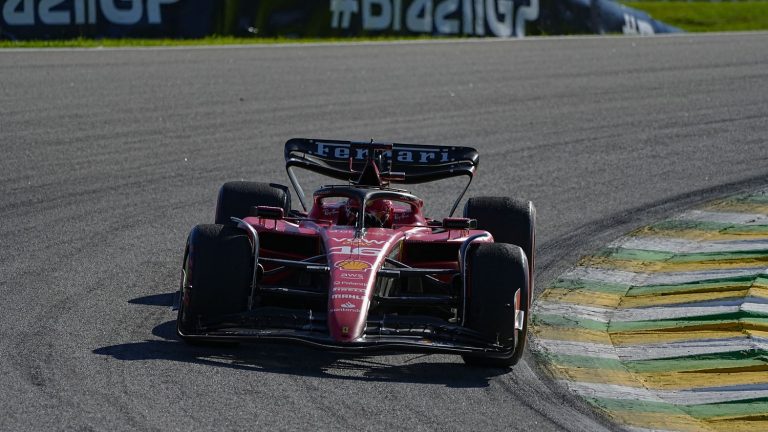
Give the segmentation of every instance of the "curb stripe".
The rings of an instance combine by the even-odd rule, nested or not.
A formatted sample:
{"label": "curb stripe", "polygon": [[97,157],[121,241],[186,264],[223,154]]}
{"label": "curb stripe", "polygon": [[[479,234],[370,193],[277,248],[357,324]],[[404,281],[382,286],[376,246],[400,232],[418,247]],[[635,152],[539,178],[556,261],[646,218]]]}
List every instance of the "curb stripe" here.
{"label": "curb stripe", "polygon": [[612,294],[589,292],[584,292],[568,290],[556,288],[551,288],[544,293],[539,297],[539,301],[560,302],[586,305],[590,304],[601,307],[616,308],[623,299],[623,297],[617,294]]}
{"label": "curb stripe", "polygon": [[592,268],[586,267],[577,267],[565,273],[561,278],[568,279],[578,279],[589,281],[637,286],[662,285],[676,285],[699,282],[708,282],[720,279],[743,277],[749,277],[756,278],[760,276],[768,275],[765,269],[746,268],[738,269],[667,273],[645,274],[620,270]]}
{"label": "curb stripe", "polygon": [[746,200],[738,201],[735,200],[731,201],[725,201],[715,202],[702,208],[702,210],[718,211],[723,212],[739,212],[757,214],[768,214],[768,204],[755,200]]}
{"label": "curb stripe", "polygon": [[[660,285],[634,286],[630,291],[630,285],[610,284],[579,279],[558,279],[551,288],[542,293],[541,299],[559,300],[573,303],[590,304],[595,305],[595,299],[600,305],[615,306],[614,299],[619,299],[622,307],[632,307],[633,302],[637,302],[639,306],[645,306],[642,302],[647,301],[649,306],[656,303],[663,304],[665,299],[669,299],[669,303],[679,303],[678,299],[685,298],[684,295],[697,296],[691,298],[706,298],[706,294],[711,294],[713,299],[734,295],[768,297],[768,278],[761,276],[743,276],[732,278],[709,280],[670,285]],[[573,301],[580,298],[584,299],[581,301]]]}
{"label": "curb stripe", "polygon": [[680,219],[672,219],[651,225],[645,228],[646,230],[667,231],[691,231],[689,230],[708,232],[713,234],[755,236],[759,236],[768,234],[768,225],[747,225],[717,222],[695,221]]}
{"label": "curb stripe", "polygon": [[742,241],[763,241],[768,239],[768,234],[762,233],[751,233],[732,231],[711,231],[691,229],[684,229],[668,230],[657,227],[646,227],[631,234],[632,236],[639,237],[649,236],[658,237],[666,237],[685,240],[707,242]]}
{"label": "curb stripe", "polygon": [[758,273],[768,269],[768,251],[761,254],[754,253],[743,257],[733,256],[723,259],[703,257],[701,261],[686,261],[695,257],[683,256],[678,259],[672,258],[654,257],[650,259],[622,259],[622,255],[614,255],[607,257],[595,256],[582,261],[580,265],[594,268],[619,270],[637,273],[641,272],[648,273],[671,273],[694,272],[704,270],[731,269],[754,269]]}
{"label": "curb stripe", "polygon": [[768,430],[768,194],[767,190],[720,200],[682,213],[671,219],[639,229],[611,243],[604,249],[579,261],[578,265],[564,273],[535,302],[531,323],[533,348],[563,384],[631,430],[738,431]]}
{"label": "curb stripe", "polygon": [[652,391],[646,388],[631,387],[609,384],[563,381],[567,387],[579,394],[592,398],[619,399],[659,402],[665,402],[675,405],[700,405],[726,402],[755,400],[768,398],[768,389],[760,390],[730,391],[708,391],[704,389],[694,390],[656,390]]}
{"label": "curb stripe", "polygon": [[572,341],[594,343],[611,344],[611,339],[606,331],[594,330],[575,328],[567,328],[542,324],[537,324],[535,335],[538,337],[555,340]]}
{"label": "curb stripe", "polygon": [[572,341],[566,341],[547,339],[537,339],[536,341],[538,348],[550,354],[555,354],[593,357],[613,359],[618,359],[617,349],[613,345],[607,344],[602,344],[590,342]]}
{"label": "curb stripe", "polygon": [[708,328],[690,328],[675,332],[674,331],[668,332],[663,331],[631,333],[628,332],[611,334],[611,341],[618,346],[628,346],[644,344],[667,343],[726,338],[734,337],[743,334],[741,327],[737,324],[725,328],[715,325]]}
{"label": "curb stripe", "polygon": [[547,353],[554,354],[581,356],[589,356],[616,359],[620,358],[625,361],[636,361],[668,359],[692,358],[696,356],[737,352],[758,351],[768,352],[768,339],[743,337],[737,338],[678,342],[659,344],[649,344],[633,346],[616,346],[591,342],[565,341],[546,339],[537,339],[538,346]]}
{"label": "curb stripe", "polygon": [[673,432],[672,430],[666,429],[653,428],[653,429],[646,428],[642,427],[630,426],[625,429],[629,432]]}
{"label": "curb stripe", "polygon": [[[625,308],[636,308],[669,305],[677,305],[681,304],[698,305],[714,304],[720,302],[727,304],[732,301],[737,301],[741,297],[745,297],[752,292],[747,288],[742,290],[725,290],[721,292],[710,292],[687,294],[677,294],[660,296],[658,295],[650,295],[627,297],[621,298],[620,307]],[[754,293],[759,295],[753,299],[756,302],[761,302],[768,297],[768,290],[764,293],[762,291]]]}
{"label": "curb stripe", "polygon": [[[607,248],[583,260],[586,263],[590,264],[594,262],[613,261],[627,261],[641,263],[667,263],[700,265],[708,262],[749,261],[759,261],[768,259],[768,249],[764,249],[747,251],[719,251],[675,253],[666,251],[635,249],[626,247],[626,245],[615,247]],[[651,270],[642,269],[646,271],[653,271]]]}
{"label": "curb stripe", "polygon": [[737,277],[699,281],[677,284],[666,284],[642,286],[634,286],[626,295],[631,296],[660,295],[668,294],[691,293],[720,292],[728,290],[737,290],[750,289],[753,287],[761,287],[768,283],[768,279],[762,275],[749,275]]}
{"label": "curb stripe", "polygon": [[[642,324],[646,321],[652,320],[667,324],[674,320],[682,318],[695,318],[710,317],[714,319],[724,315],[724,320],[729,320],[731,316],[735,314],[737,319],[751,317],[762,318],[764,315],[768,319],[768,305],[759,303],[751,303],[745,302],[737,305],[702,307],[689,306],[677,307],[656,307],[625,309],[610,309],[586,306],[570,303],[562,303],[543,301],[537,306],[537,314],[546,315],[558,315],[566,318],[580,321],[589,320],[601,323],[631,323]],[[617,324],[617,328],[624,328],[624,324]]]}
{"label": "curb stripe", "polygon": [[754,225],[768,225],[768,215],[757,213],[727,212],[721,212],[702,210],[691,210],[677,217],[677,219],[683,220],[705,222],[711,222],[729,224]]}
{"label": "curb stripe", "polygon": [[733,351],[721,353],[710,354],[669,359],[658,359],[634,361],[625,359],[594,357],[588,356],[548,353],[548,359],[558,367],[569,368],[623,370],[638,375],[657,373],[685,373],[696,372],[712,374],[767,371],[768,367],[765,362],[766,351]]}
{"label": "curb stripe", "polygon": [[592,401],[603,408],[613,409],[625,411],[667,413],[676,413],[683,411],[696,418],[701,420],[731,418],[748,417],[762,414],[765,401],[760,399],[747,401],[732,402],[721,404],[707,404],[693,405],[685,404],[673,405],[662,402],[601,398],[593,398]]}
{"label": "curb stripe", "polygon": [[[631,249],[658,251],[676,253],[713,252],[749,251],[760,250],[768,250],[768,240],[761,239],[749,240],[709,241],[699,241],[673,238],[657,237],[650,236],[646,237],[631,237],[622,241],[620,246]],[[610,247],[618,247],[619,244],[614,243],[607,245]]]}
{"label": "curb stripe", "polygon": [[661,344],[651,344],[639,346],[619,347],[616,348],[618,354],[621,358],[635,361],[676,358],[687,356],[755,350],[759,350],[768,351],[768,340],[760,338],[751,338],[745,336],[738,338],[734,338],[710,340],[686,341]]}
{"label": "curb stripe", "polygon": [[[616,385],[624,387],[639,387],[656,393],[675,390],[700,394],[708,387],[731,387],[749,385],[761,379],[768,379],[768,367],[755,371],[750,369],[733,372],[652,372],[644,373],[631,371],[617,367],[607,368],[592,367],[592,368],[555,365],[555,369],[559,374],[575,382],[606,385]],[[739,399],[752,399],[760,397],[768,397],[768,390],[763,391],[740,391],[708,392],[725,397]],[[713,402],[722,402],[726,400],[717,400]],[[763,396],[755,396],[756,393]]]}

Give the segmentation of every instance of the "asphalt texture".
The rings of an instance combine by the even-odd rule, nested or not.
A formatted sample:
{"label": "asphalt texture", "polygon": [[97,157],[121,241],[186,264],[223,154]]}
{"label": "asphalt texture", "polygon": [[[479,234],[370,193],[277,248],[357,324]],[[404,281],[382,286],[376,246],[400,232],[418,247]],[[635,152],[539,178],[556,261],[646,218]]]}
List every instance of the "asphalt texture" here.
{"label": "asphalt texture", "polygon": [[[244,179],[287,183],[281,145],[292,136],[476,146],[482,155],[480,169],[469,195],[510,195],[532,199],[538,207],[537,292],[579,258],[625,231],[659,219],[687,205],[768,183],[768,33],[644,38],[572,38],[461,42],[184,49],[0,51],[0,430],[355,430],[617,430],[554,382],[540,368],[533,352],[511,371],[465,367],[456,355],[345,356],[292,346],[264,345],[231,349],[190,347],[176,339],[171,305],[178,281],[185,237],[194,224],[212,222],[217,189],[226,180]],[[442,217],[457,186],[437,184],[419,189],[431,216]]]}

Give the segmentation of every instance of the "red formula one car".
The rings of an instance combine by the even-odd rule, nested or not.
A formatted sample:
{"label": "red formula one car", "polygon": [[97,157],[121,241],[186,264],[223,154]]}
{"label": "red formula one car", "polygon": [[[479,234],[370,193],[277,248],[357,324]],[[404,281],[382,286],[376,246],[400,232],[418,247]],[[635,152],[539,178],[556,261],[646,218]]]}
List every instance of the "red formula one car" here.
{"label": "red formula one car", "polygon": [[[461,176],[470,179],[452,207],[452,215],[476,173],[479,157],[475,149],[464,147],[349,142],[333,140],[291,139],[285,145],[286,170],[304,211],[293,210],[287,186],[250,182],[228,182],[220,190],[214,224],[195,226],[188,238],[182,273],[178,334],[187,342],[289,341],[345,352],[384,350],[403,352],[439,352],[461,354],[467,364],[509,367],[523,355],[533,283],[535,230],[535,211],[532,203],[501,197],[477,197],[468,199],[462,217],[426,218],[422,200],[405,190],[391,187],[393,183],[414,184]],[[320,188],[308,203],[295,175],[294,168],[307,169],[345,182]]]}

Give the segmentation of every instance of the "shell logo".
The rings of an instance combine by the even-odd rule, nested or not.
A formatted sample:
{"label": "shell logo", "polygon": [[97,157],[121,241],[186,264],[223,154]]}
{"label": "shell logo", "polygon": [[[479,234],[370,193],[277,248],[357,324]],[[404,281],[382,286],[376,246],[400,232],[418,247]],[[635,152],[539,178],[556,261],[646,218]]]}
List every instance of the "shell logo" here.
{"label": "shell logo", "polygon": [[371,265],[366,262],[357,260],[346,260],[335,263],[335,267],[345,270],[354,271],[362,271],[370,269]]}

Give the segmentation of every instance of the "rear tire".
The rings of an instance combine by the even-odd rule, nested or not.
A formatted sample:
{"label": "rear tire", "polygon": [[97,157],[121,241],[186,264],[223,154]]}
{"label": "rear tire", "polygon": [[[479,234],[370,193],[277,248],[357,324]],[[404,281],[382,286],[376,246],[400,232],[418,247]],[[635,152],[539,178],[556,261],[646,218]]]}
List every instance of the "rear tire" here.
{"label": "rear tire", "polygon": [[191,344],[197,344],[193,334],[199,334],[199,323],[211,318],[246,311],[252,278],[252,251],[250,242],[245,234],[237,228],[219,225],[198,225],[191,231],[188,240],[184,263],[184,271],[182,279],[182,293],[177,322],[179,335]]}
{"label": "rear tire", "polygon": [[[505,197],[473,197],[468,200],[464,208],[464,217],[477,220],[478,228],[490,232],[496,243],[507,243],[516,245],[522,248],[528,260],[529,274],[533,280],[535,257],[535,227],[536,211],[532,202]],[[531,284],[531,293],[534,288]]]}
{"label": "rear tire", "polygon": [[[510,367],[517,363],[521,357],[525,346],[529,303],[529,277],[527,260],[523,250],[519,246],[503,243],[487,243],[473,246],[468,255],[468,279],[469,287],[466,327],[479,332],[488,339],[510,349],[506,354],[497,356],[464,354],[463,358],[466,364],[474,366],[497,367]],[[515,340],[515,292],[520,289],[520,308],[523,312],[525,319],[522,330],[517,330],[517,340]]]}
{"label": "rear tire", "polygon": [[215,219],[215,224],[234,225],[230,218],[235,217],[241,219],[249,215],[253,206],[266,206],[282,208],[286,216],[291,210],[291,198],[287,187],[277,184],[272,184],[244,181],[232,181],[224,184],[219,191]]}

